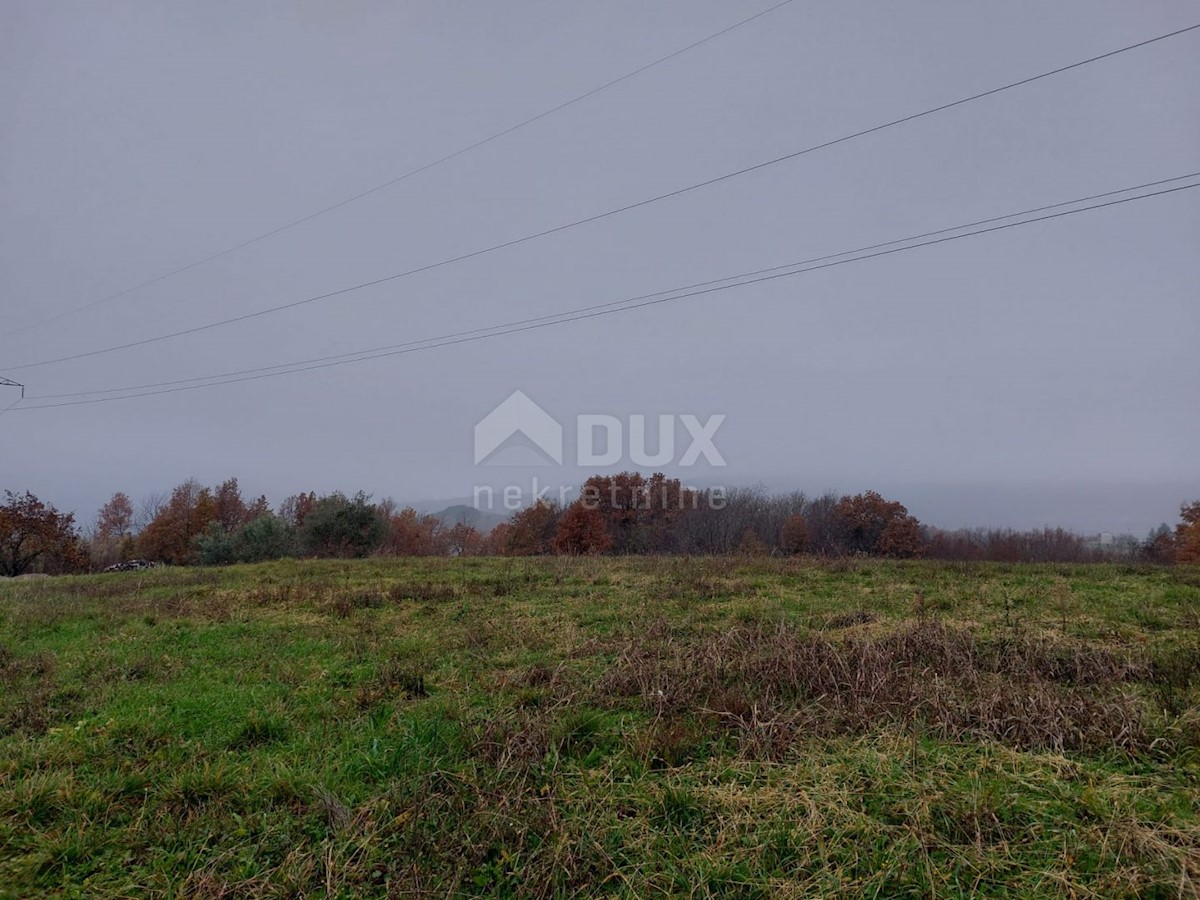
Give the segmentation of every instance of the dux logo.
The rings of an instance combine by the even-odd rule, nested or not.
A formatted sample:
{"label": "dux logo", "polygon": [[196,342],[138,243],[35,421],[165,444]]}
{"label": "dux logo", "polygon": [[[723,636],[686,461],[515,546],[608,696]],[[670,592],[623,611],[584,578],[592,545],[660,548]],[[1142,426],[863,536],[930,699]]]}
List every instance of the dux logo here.
{"label": "dux logo", "polygon": [[563,464],[563,430],[561,425],[519,389],[474,426],[475,464],[500,465],[540,465],[548,463]]}
{"label": "dux logo", "polygon": [[[581,467],[601,467],[619,464],[627,456],[637,466],[663,466],[676,461],[676,426],[681,424],[691,441],[676,463],[681,467],[690,467],[703,458],[712,466],[725,466],[726,462],[714,444],[715,434],[725,420],[725,415],[712,415],[703,423],[695,414],[659,415],[657,419],[657,440],[653,451],[648,447],[646,415],[629,415],[627,422],[611,415],[581,414],[576,417],[576,462]],[[475,464],[517,466],[559,464],[563,462],[563,426],[525,394],[518,389],[476,425],[474,431]]]}

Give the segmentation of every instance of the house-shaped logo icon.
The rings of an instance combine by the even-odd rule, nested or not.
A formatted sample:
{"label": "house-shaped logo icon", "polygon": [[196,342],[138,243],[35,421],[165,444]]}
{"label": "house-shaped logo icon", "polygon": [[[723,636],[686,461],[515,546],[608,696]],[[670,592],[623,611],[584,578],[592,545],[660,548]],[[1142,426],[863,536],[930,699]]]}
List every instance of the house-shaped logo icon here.
{"label": "house-shaped logo icon", "polygon": [[563,450],[563,431],[561,425],[523,392],[517,390],[474,426],[474,452],[475,464],[508,466],[562,464]]}

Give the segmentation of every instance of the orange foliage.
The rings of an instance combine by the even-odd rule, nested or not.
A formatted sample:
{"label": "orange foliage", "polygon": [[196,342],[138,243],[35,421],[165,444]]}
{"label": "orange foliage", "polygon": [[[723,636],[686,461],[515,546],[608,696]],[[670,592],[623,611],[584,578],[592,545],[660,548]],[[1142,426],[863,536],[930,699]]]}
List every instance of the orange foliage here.
{"label": "orange foliage", "polygon": [[211,490],[202,486],[192,478],[174,489],[167,503],[137,537],[136,545],[139,555],[155,560],[175,564],[187,563],[192,555],[192,542],[195,537],[205,532],[211,522],[217,521],[218,503]]}
{"label": "orange foliage", "polygon": [[36,562],[44,569],[54,573],[74,571],[86,567],[86,558],[75,532],[73,514],[62,514],[54,507],[44,503],[28,491],[21,495],[6,491],[6,502],[0,506],[0,576],[17,576],[28,570]]}
{"label": "orange foliage", "polygon": [[493,527],[481,540],[480,555],[493,556],[503,556],[508,555],[511,541],[512,527],[509,522],[502,522]]}
{"label": "orange foliage", "polygon": [[314,507],[316,502],[315,492],[310,492],[293,495],[285,499],[279,507],[279,516],[292,526],[298,528],[303,524],[304,520]]}
{"label": "orange foliage", "polygon": [[436,548],[438,528],[440,524],[434,516],[421,516],[415,509],[408,507],[390,516],[388,534],[380,548],[380,553],[403,556],[420,556],[433,555],[438,552]]}
{"label": "orange foliage", "polygon": [[909,557],[921,554],[924,549],[919,520],[909,515],[906,507],[896,501],[888,501],[876,492],[868,491],[859,495],[842,497],[833,511],[846,551],[860,553],[898,557]]}
{"label": "orange foliage", "polygon": [[129,497],[124,492],[116,492],[111,498],[100,510],[97,517],[96,536],[102,541],[117,541],[131,533],[133,526],[134,510]]}
{"label": "orange foliage", "polygon": [[553,539],[560,511],[554,504],[543,501],[539,501],[518,512],[511,518],[508,536],[508,553],[515,556],[547,555],[552,551],[551,543]]}
{"label": "orange foliage", "polygon": [[636,472],[624,472],[611,476],[594,476],[588,479],[581,490],[580,503],[600,513],[612,540],[612,549],[619,554],[643,552],[662,552],[672,549],[671,527],[685,509],[695,505],[697,499],[693,493],[684,489],[678,479],[668,479],[661,473],[656,473],[648,478]]}
{"label": "orange foliage", "polygon": [[599,555],[607,551],[612,545],[613,541],[609,534],[602,514],[596,509],[587,506],[581,501],[575,501],[563,514],[559,520],[552,542],[552,548],[555,553],[561,555]]}
{"label": "orange foliage", "polygon": [[1175,540],[1175,560],[1180,563],[1195,563],[1200,562],[1200,500],[1181,506],[1181,523],[1176,527]]}
{"label": "orange foliage", "polygon": [[459,522],[450,528],[443,530],[439,536],[439,551],[454,556],[472,556],[480,554],[483,542],[483,537],[477,529],[463,522]]}

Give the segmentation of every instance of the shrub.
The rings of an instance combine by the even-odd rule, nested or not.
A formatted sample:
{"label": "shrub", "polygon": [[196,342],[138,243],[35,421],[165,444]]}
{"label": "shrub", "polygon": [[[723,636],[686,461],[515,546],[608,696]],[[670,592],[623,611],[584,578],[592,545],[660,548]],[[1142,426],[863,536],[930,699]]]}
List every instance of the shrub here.
{"label": "shrub", "polygon": [[387,533],[387,523],[377,507],[368,502],[368,496],[361,491],[352,498],[336,493],[320,498],[306,516],[298,534],[300,548],[304,553],[315,556],[348,558],[367,556],[382,543]]}
{"label": "shrub", "polygon": [[236,539],[234,535],[228,533],[216,522],[212,522],[204,534],[197,536],[194,541],[194,554],[196,562],[202,565],[227,565],[236,562]]}
{"label": "shrub", "polygon": [[237,533],[236,557],[238,562],[254,562],[281,558],[295,554],[295,533],[285,520],[267,512],[244,525]]}
{"label": "shrub", "polygon": [[295,539],[293,529],[281,518],[268,513],[251,521],[231,532],[227,532],[218,522],[211,522],[206,532],[194,539],[194,560],[202,565],[227,565],[235,563],[249,563],[281,558],[295,554]]}

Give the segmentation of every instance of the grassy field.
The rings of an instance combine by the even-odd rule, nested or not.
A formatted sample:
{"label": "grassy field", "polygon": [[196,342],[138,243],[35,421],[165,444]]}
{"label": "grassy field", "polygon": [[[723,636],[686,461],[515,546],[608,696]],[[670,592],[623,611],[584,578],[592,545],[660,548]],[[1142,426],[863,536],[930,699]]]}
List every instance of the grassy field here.
{"label": "grassy field", "polygon": [[81,897],[730,895],[735,896],[1196,896],[1200,874],[1200,569],[1140,567],[718,560],[463,559],[287,562],[212,570],[181,569],[0,584],[0,897]]}

